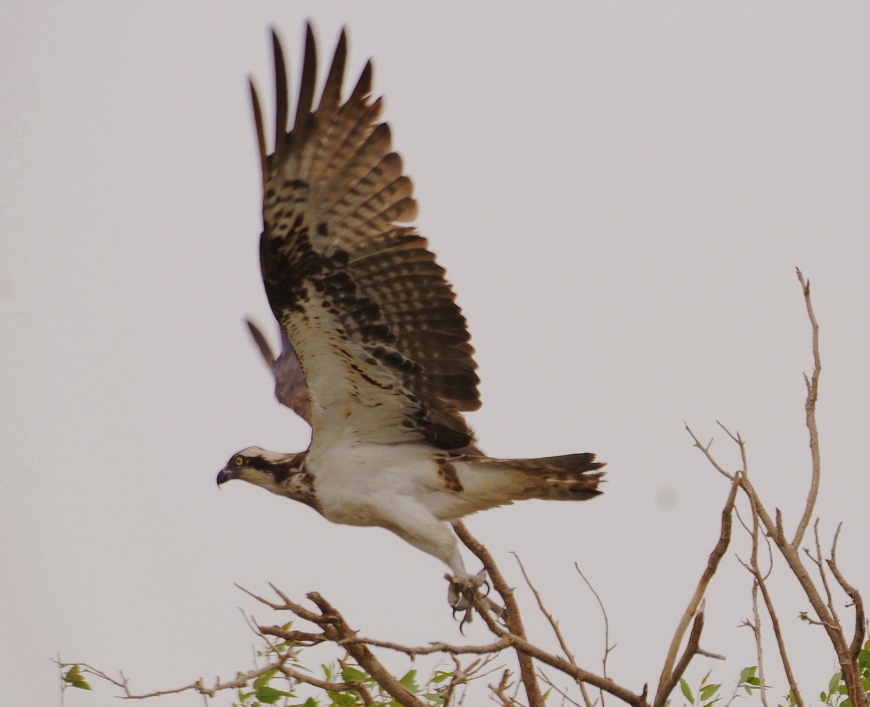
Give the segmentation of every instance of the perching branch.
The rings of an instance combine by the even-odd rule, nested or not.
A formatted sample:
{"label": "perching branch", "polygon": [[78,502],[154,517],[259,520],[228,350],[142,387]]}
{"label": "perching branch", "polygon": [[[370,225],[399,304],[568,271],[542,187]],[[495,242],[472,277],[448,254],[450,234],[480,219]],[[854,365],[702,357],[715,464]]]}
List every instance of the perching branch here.
{"label": "perching branch", "polygon": [[[523,639],[526,637],[521,615],[513,593],[513,589],[508,586],[489,551],[471,535],[461,521],[454,521],[453,526],[454,530],[461,541],[482,563],[495,589],[502,598],[505,610],[505,615],[504,619],[510,633]],[[530,658],[519,651],[517,657],[519,664],[521,677],[530,707],[544,707],[544,701],[537,683],[534,667]]]}

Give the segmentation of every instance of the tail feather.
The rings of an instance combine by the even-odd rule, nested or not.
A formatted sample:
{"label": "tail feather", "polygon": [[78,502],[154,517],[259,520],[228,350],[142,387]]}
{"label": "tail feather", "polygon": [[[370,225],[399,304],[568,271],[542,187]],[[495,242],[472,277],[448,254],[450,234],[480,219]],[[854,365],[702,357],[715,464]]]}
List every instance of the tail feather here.
{"label": "tail feather", "polygon": [[590,453],[582,453],[530,459],[465,458],[466,463],[476,471],[487,472],[494,472],[503,478],[502,490],[508,494],[511,500],[521,500],[535,498],[549,500],[587,500],[603,493],[597,489],[605,472],[596,471],[603,467],[605,463],[595,462],[595,455]]}

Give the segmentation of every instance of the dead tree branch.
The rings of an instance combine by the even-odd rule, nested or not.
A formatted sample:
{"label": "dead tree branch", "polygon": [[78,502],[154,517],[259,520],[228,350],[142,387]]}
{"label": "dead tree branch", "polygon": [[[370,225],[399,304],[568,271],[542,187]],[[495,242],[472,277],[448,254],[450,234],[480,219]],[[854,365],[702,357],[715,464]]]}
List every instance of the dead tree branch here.
{"label": "dead tree branch", "polygon": [[[855,645],[860,652],[860,639],[847,643],[842,626],[838,620],[824,570],[824,563],[818,543],[816,558],[807,553],[819,568],[825,599],[809,575],[800,555],[799,547],[812,516],[818,494],[821,469],[818,428],[815,415],[821,366],[819,350],[819,329],[812,306],[809,283],[798,269],[797,274],[803,293],[812,330],[814,369],[811,377],[804,376],[807,392],[805,407],[812,464],[812,477],[804,509],[793,540],[789,541],[785,535],[781,513],[777,508],[774,521],[766,510],[746,473],[735,475],[741,489],[749,499],[754,512],[764,528],[764,532],[772,540],[800,585],[819,620],[812,619],[803,611],[801,617],[813,624],[821,625],[827,633],[835,652],[853,707],[868,707],[868,699],[861,682],[857,667]],[[709,450],[711,445],[701,445],[696,436],[689,430],[695,444],[719,473],[730,476],[713,457]],[[742,439],[729,434],[738,445],[745,460],[745,451]],[[800,699],[792,675],[786,670],[796,699]],[[768,609],[772,613],[772,604],[765,588],[763,592]],[[864,625],[855,633],[863,639]],[[841,581],[840,586],[852,597]],[[785,666],[787,660],[781,647]],[[858,602],[853,599],[858,614]],[[861,596],[852,588],[854,595]]]}
{"label": "dead tree branch", "polygon": [[842,524],[838,524],[832,544],[831,558],[826,561],[829,568],[842,589],[850,598],[855,608],[855,629],[853,639],[850,645],[850,651],[853,661],[857,660],[863,644],[866,631],[866,622],[863,601],[860,593],[846,581],[838,567],[836,560],[836,549]]}
{"label": "dead tree branch", "polygon": [[[674,668],[677,653],[689,623],[697,613],[705,592],[730,542],[732,523],[732,513],[738,488],[742,474],[738,473],[732,476],[732,485],[728,498],[721,514],[721,528],[719,540],[708,558],[708,562],[694,593],[673,637],[661,674],[653,706],[661,707],[683,673]],[[696,616],[695,625],[699,632],[703,626],[703,619],[699,621]],[[687,659],[683,671],[694,654],[685,652],[683,657]],[[691,645],[691,640],[687,647]]]}
{"label": "dead tree branch", "polygon": [[[452,524],[456,534],[463,543],[482,563],[495,589],[502,598],[505,610],[505,615],[504,619],[510,633],[525,640],[526,635],[519,609],[515,599],[513,589],[508,586],[490,553],[484,546],[471,535],[461,521],[457,521]],[[530,658],[521,652],[517,652],[517,657],[519,664],[521,677],[530,707],[544,707],[544,701],[538,685],[534,667]]]}
{"label": "dead tree branch", "polygon": [[812,470],[811,483],[803,515],[798,525],[791,545],[796,548],[800,545],[807,527],[811,519],[818,494],[821,469],[819,438],[815,415],[815,410],[818,397],[818,389],[821,364],[819,346],[819,327],[813,311],[809,281],[804,279],[800,269],[796,269],[797,277],[801,285],[812,330],[812,346],[814,366],[812,375],[810,379],[804,373],[804,378],[807,389],[807,397],[805,403],[806,423],[809,433],[809,441],[812,463]]}

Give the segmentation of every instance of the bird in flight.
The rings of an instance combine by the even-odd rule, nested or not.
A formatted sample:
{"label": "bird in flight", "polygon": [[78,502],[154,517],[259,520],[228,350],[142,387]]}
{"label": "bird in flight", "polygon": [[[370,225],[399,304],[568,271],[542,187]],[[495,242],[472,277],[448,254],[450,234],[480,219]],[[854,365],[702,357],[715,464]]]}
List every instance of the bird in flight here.
{"label": "bird in flight", "polygon": [[600,494],[601,464],[589,453],[530,459],[492,459],[479,451],[462,413],[480,408],[478,375],[466,323],[451,288],[426,241],[412,225],[417,213],[411,180],[403,173],[401,157],[392,150],[389,124],[379,121],[381,98],[372,97],[372,65],[368,61],[349,96],[342,98],[347,48],[346,33],[342,31],[316,108],[317,50],[309,24],[293,127],[288,132],[289,92],[282,46],[273,30],[276,110],[273,152],[269,155],[260,101],[254,83],[250,84],[263,178],[263,229],[259,245],[261,270],[267,297],[282,334],[283,350],[276,360],[263,334],[249,321],[250,330],[276,379],[276,397],[310,423],[313,433],[307,451],[285,454],[250,446],[233,455],[217,477],[218,484],[237,478],[306,504],[334,523],[385,528],[445,563],[452,573],[447,600],[456,609],[467,609],[486,575],[467,572],[450,524],[468,514],[526,499],[587,500]]}

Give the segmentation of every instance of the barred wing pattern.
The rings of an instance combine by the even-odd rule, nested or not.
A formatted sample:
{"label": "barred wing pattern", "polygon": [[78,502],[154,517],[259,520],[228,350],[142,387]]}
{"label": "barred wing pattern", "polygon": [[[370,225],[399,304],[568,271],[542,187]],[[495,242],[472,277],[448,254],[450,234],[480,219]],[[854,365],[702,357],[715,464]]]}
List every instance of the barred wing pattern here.
{"label": "barred wing pattern", "polygon": [[403,174],[401,157],[392,151],[389,125],[378,122],[382,101],[371,97],[372,64],[368,62],[348,99],[340,102],[347,48],[345,32],[340,37],[317,109],[312,112],[317,69],[315,41],[308,26],[301,82],[293,129],[286,131],[289,112],[287,74],[280,42],[273,32],[276,85],[276,124],[274,153],[268,154],[260,104],[253,82],[251,88],[263,173],[264,204],[260,256],[265,289],[274,314],[301,363],[310,397],[313,447],[343,439],[387,444],[424,439],[443,450],[469,446],[473,437],[460,412],[479,408],[478,378],[465,320],[427,242],[408,224],[417,216],[411,180]]}

